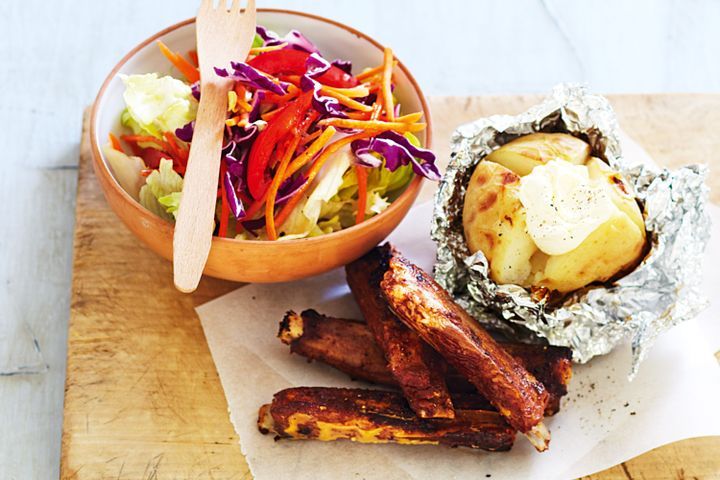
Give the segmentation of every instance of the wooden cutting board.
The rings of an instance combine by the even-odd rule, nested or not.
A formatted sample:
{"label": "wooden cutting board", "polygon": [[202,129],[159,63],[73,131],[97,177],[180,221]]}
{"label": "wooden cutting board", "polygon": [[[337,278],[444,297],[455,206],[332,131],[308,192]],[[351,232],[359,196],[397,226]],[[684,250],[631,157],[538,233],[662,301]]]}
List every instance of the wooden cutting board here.
{"label": "wooden cutting board", "polygon": [[[170,263],[153,254],[131,235],[106,204],[91,167],[87,128],[83,130],[77,199],[72,294],[61,462],[61,479],[251,479],[228,415],[224,395],[194,307],[237,288],[240,285],[204,277],[196,293],[187,296],[174,290]],[[720,95],[623,95],[610,97],[624,129],[662,165],[675,166],[693,162],[714,162],[711,181],[713,202],[720,203],[720,138],[714,128],[720,123]],[[598,479],[671,478],[720,478],[720,437],[688,440],[663,447],[588,478]],[[432,97],[435,145],[440,158],[447,158],[447,140],[455,125],[483,116],[499,113],[517,113],[540,100],[538,96],[489,97]]]}

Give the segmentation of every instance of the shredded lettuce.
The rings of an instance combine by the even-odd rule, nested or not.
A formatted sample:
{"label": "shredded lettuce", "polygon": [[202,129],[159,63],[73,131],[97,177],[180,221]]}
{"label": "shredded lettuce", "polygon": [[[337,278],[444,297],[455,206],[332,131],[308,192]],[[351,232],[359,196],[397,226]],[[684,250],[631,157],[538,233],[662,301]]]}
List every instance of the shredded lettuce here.
{"label": "shredded lettuce", "polygon": [[104,157],[107,160],[115,178],[123,189],[136,200],[139,200],[139,192],[145,181],[141,174],[141,170],[147,167],[141,158],[134,156],[129,156],[122,152],[115,149],[108,143],[102,147]]}
{"label": "shredded lettuce", "polygon": [[[401,166],[392,172],[385,168],[384,159],[380,158],[383,164],[376,168],[369,169],[367,189],[366,216],[372,216],[383,212],[398,195],[413,177],[412,165]],[[349,227],[355,224],[358,201],[357,197],[358,189],[357,175],[354,168],[348,168],[344,173],[342,183],[338,189],[337,194],[322,203],[321,207],[319,227],[324,230],[331,227],[333,232]]]}
{"label": "shredded lettuce", "polygon": [[348,170],[352,163],[352,154],[348,147],[337,152],[328,162],[324,167],[321,180],[317,184],[303,209],[303,213],[310,219],[319,220],[323,203],[326,203],[334,197],[344,182],[344,174]]}
{"label": "shredded lettuce", "polygon": [[[280,239],[285,240],[310,237],[337,231],[355,224],[355,220],[358,202],[357,197],[358,187],[357,178],[353,164],[353,155],[348,147],[336,153],[324,167],[318,176],[319,180],[309,194],[295,208],[282,227]],[[406,185],[413,175],[412,167],[408,165],[391,172],[383,166],[369,170],[366,215],[371,216],[381,213],[387,208],[397,192]]]}
{"label": "shredded lettuce", "polygon": [[332,225],[320,225],[325,205],[331,199],[337,195],[339,189],[343,184],[345,172],[350,168],[353,160],[352,153],[348,147],[336,153],[322,169],[310,194],[305,197],[294,209],[282,227],[280,239],[284,240],[309,237],[315,236],[335,231]]}
{"label": "shredded lettuce", "polygon": [[139,196],[140,202],[145,208],[166,220],[173,220],[180,202],[183,183],[183,178],[172,169],[172,161],[167,159],[161,159],[158,171],[154,170],[146,179],[146,184],[140,189]]}
{"label": "shredded lettuce", "polygon": [[126,87],[123,96],[126,104],[126,108],[121,117],[122,123],[133,130],[137,134],[148,134],[161,139],[163,132],[169,131],[173,132],[195,119],[197,110],[197,101],[193,98],[191,87],[185,83],[170,76],[159,77],[156,73],[132,75],[120,75]]}
{"label": "shredded lettuce", "polygon": [[173,192],[169,194],[158,198],[158,202],[165,207],[167,213],[172,214],[175,220],[177,220],[177,213],[179,208],[179,204],[182,196],[182,192]]}
{"label": "shredded lettuce", "polygon": [[309,236],[317,230],[317,220],[314,221],[306,216],[303,211],[307,202],[308,197],[306,194],[304,199],[300,201],[298,205],[293,210],[283,225],[280,233],[279,240],[286,240],[304,238]]}

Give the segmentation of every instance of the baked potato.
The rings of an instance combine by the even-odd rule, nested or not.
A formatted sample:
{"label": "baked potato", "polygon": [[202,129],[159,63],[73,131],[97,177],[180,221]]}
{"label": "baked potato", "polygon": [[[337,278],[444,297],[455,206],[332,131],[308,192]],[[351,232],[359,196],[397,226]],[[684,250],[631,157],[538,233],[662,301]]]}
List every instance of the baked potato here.
{"label": "baked potato", "polygon": [[537,248],[527,232],[524,209],[518,197],[518,189],[520,182],[520,177],[505,167],[493,162],[483,161],[475,169],[466,192],[463,213],[466,240],[472,252],[482,251],[488,260],[492,278],[499,283],[514,283],[521,284],[530,275],[531,267],[530,260]]}
{"label": "baked potato", "polygon": [[[495,151],[478,164],[467,187],[463,210],[463,225],[466,242],[471,252],[482,251],[488,260],[490,278],[500,284],[517,284],[529,288],[541,286],[564,294],[592,283],[606,281],[637,264],[643,254],[646,238],[643,216],[629,187],[619,174],[599,158],[591,157],[589,144],[567,134],[533,134],[514,140]],[[537,220],[528,228],[527,209],[522,200],[523,178],[531,174],[536,167],[545,166],[530,177],[549,172],[558,160],[583,167],[573,171],[581,173],[579,178],[558,177],[558,168],[554,170],[553,184],[570,183],[569,189],[573,188],[577,178],[584,179],[587,185],[580,185],[580,191],[601,197],[603,216],[599,217],[597,223],[568,248],[557,251],[538,247],[548,244],[539,241],[535,227]],[[562,198],[545,195],[541,201],[550,202],[553,214],[548,223],[564,225],[555,218],[564,216]],[[528,208],[538,208],[531,203]]]}
{"label": "baked potato", "polygon": [[511,141],[489,154],[485,160],[502,165],[521,176],[529,174],[536,166],[545,164],[551,160],[559,158],[576,165],[584,165],[590,154],[590,147],[586,142],[571,135],[563,133],[535,133],[520,137]]}

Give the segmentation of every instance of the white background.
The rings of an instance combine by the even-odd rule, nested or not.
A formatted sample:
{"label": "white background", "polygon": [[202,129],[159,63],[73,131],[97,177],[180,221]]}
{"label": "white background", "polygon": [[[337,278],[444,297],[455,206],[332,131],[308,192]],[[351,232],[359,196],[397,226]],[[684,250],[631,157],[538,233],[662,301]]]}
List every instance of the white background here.
{"label": "white background", "polygon": [[[69,298],[71,251],[77,158],[82,109],[91,102],[106,72],[135,44],[165,26],[193,15],[198,0],[143,0],[121,1],[85,0],[0,0],[0,328],[0,361],[11,356],[11,347],[22,353],[35,336],[50,367],[46,374],[0,377],[0,476],[4,479],[56,478],[58,473]],[[454,95],[545,92],[558,81],[583,81],[599,92],[720,92],[720,0],[599,1],[555,0],[476,1],[342,0],[260,0],[260,6],[305,10],[347,23],[394,47],[397,55],[412,69],[428,95]]]}

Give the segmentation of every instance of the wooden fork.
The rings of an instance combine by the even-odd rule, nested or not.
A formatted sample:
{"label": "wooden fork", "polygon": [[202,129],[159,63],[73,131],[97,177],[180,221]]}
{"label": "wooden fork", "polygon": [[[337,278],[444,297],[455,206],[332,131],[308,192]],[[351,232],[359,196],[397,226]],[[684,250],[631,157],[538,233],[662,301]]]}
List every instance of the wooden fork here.
{"label": "wooden fork", "polygon": [[201,80],[201,94],[190,152],[174,234],[173,251],[174,282],[177,289],[187,293],[194,291],[197,287],[211,248],[224,127],[227,110],[227,95],[232,86],[232,79],[218,76],[213,67],[228,68],[231,61],[245,61],[253,41],[256,28],[256,17],[255,0],[249,0],[245,9],[241,9],[239,0],[233,0],[230,9],[226,5],[226,0],[219,0],[219,6],[215,7],[212,0],[202,0],[196,22],[196,34]]}

